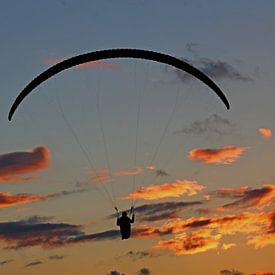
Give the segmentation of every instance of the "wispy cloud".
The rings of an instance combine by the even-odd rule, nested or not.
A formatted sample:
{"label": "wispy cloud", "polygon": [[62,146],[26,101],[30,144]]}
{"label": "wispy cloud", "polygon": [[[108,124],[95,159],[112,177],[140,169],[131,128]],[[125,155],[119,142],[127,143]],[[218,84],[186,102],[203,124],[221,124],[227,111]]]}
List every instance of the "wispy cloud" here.
{"label": "wispy cloud", "polygon": [[150,269],[146,267],[144,267],[140,269],[137,273],[139,275],[148,275],[152,274]]}
{"label": "wispy cloud", "polygon": [[96,184],[99,183],[104,183],[108,181],[113,177],[119,177],[130,176],[139,175],[143,173],[144,171],[144,169],[138,167],[134,169],[129,169],[113,171],[109,171],[108,169],[104,168],[94,169],[96,170],[91,171],[91,177],[92,183]]}
{"label": "wispy cloud", "polygon": [[210,235],[214,238],[216,244],[220,238],[216,238],[217,236],[233,235],[237,233],[242,233],[248,235],[247,245],[252,245],[256,248],[262,248],[270,245],[274,245],[275,239],[275,212],[269,211],[271,212],[256,213],[246,212],[233,215],[229,215],[218,217],[203,217],[184,219],[186,220],[179,219],[170,221],[160,227],[144,226],[135,227],[133,231],[133,236],[140,238],[157,238],[173,234],[177,236],[172,242],[173,246],[179,244],[182,235],[185,241],[186,236],[188,236],[187,232],[195,230],[199,231],[203,230],[204,233],[205,229],[209,234],[214,232],[214,235]]}
{"label": "wispy cloud", "polygon": [[0,262],[0,265],[3,266],[12,262],[14,262],[14,260],[12,259],[8,259],[10,260],[5,260]]}
{"label": "wispy cloud", "polygon": [[249,275],[275,275],[275,273],[274,272],[264,271],[258,271],[255,273]]}
{"label": "wispy cloud", "polygon": [[193,149],[189,151],[189,159],[196,161],[202,162],[208,164],[231,164],[238,160],[247,148],[245,147],[238,147],[229,145],[221,148],[213,149],[207,149],[201,148]]}
{"label": "wispy cloud", "polygon": [[275,204],[275,186],[270,184],[266,184],[259,188],[253,188],[245,187],[234,189],[220,189],[215,192],[213,196],[224,198],[235,198],[236,200],[230,203],[224,205],[218,210],[230,210],[234,209],[235,210],[244,209],[257,208],[261,208]]}
{"label": "wispy cloud", "polygon": [[[166,201],[168,202],[158,203],[145,204],[135,207],[135,213],[138,213],[138,221],[144,222],[148,222],[166,220],[180,217],[180,212],[184,209],[190,207],[188,208],[199,205],[203,204],[201,203],[203,202],[199,201],[182,202],[182,201],[177,202],[171,201]],[[115,218],[117,214],[113,214],[109,216],[107,217],[109,218]]]}
{"label": "wispy cloud", "polygon": [[[233,66],[229,63],[225,61],[219,60],[212,60],[214,59],[200,57],[193,60],[188,59],[184,59],[184,62],[185,61],[192,64],[198,68],[200,70],[210,77],[216,79],[227,79],[241,81],[247,81],[251,80],[251,78],[245,75],[240,72]],[[192,77],[192,76],[179,70],[176,70],[176,74],[179,79],[184,82],[189,81]]]}
{"label": "wispy cloud", "polygon": [[272,133],[273,134],[271,129],[265,128],[259,128],[258,131],[262,136],[264,139],[268,140],[272,137]]}
{"label": "wispy cloud", "polygon": [[45,196],[36,195],[28,194],[22,194],[12,195],[11,193],[5,192],[1,192],[0,195],[0,208],[4,208],[6,207],[13,206],[21,204],[26,204],[43,200],[47,199],[47,197]]}
{"label": "wispy cloud", "polygon": [[[74,67],[79,69],[84,68],[93,67],[104,68],[110,68],[112,69],[121,67],[121,65],[104,61],[90,61],[92,62],[87,62],[76,66]],[[54,65],[60,62],[66,60],[64,59],[68,59],[64,57],[50,57],[52,58],[48,58],[45,60],[45,64],[50,65]]]}
{"label": "wispy cloud", "polygon": [[49,167],[50,163],[50,150],[46,147],[36,147],[31,151],[27,152],[27,151],[16,152],[1,154],[0,157],[0,182],[5,183],[25,181],[32,179],[30,177],[26,177],[27,174],[34,173],[44,170]]}
{"label": "wispy cloud", "polygon": [[47,258],[50,260],[63,260],[64,258],[64,256],[62,255],[52,255]]}
{"label": "wispy cloud", "polygon": [[0,192],[0,208],[2,208],[14,206],[22,204],[27,204],[46,200],[52,198],[57,198],[63,196],[65,196],[86,191],[86,189],[76,189],[78,190],[63,191],[55,193],[44,195],[23,194],[19,194],[13,195],[8,192]]}
{"label": "wispy cloud", "polygon": [[183,255],[191,254],[195,254],[207,251],[218,247],[221,236],[220,234],[212,235],[210,231],[206,230],[199,230],[188,234],[184,233],[177,235],[175,239],[165,240],[160,240],[154,248],[160,249],[164,249],[172,251],[176,256]]}
{"label": "wispy cloud", "polygon": [[176,134],[197,135],[211,134],[213,133],[219,135],[224,135],[229,133],[232,132],[234,125],[229,119],[223,118],[217,114],[214,114],[209,117],[203,120],[199,120],[195,121],[188,127],[183,128],[183,129],[175,131]]}
{"label": "wispy cloud", "polygon": [[124,258],[125,256],[130,258],[134,261],[142,260],[142,259],[146,258],[157,257],[161,255],[157,253],[156,254],[154,250],[153,250],[133,251],[132,250],[128,252],[122,256]]}
{"label": "wispy cloud", "polygon": [[179,197],[183,195],[191,196],[196,194],[205,187],[195,181],[185,180],[175,180],[177,181],[173,182],[152,185],[145,187],[144,187],[136,191],[132,192],[127,196],[126,195],[125,199],[133,199],[154,200],[172,197]]}
{"label": "wispy cloud", "polygon": [[119,271],[113,270],[114,271],[110,271],[110,272],[106,274],[109,275],[125,275],[125,273],[120,273]]}
{"label": "wispy cloud", "polygon": [[36,261],[31,262],[24,266],[26,267],[30,267],[39,265],[43,264],[43,261],[38,260]]}
{"label": "wispy cloud", "polygon": [[225,250],[227,250],[231,248],[236,246],[236,244],[234,243],[223,243],[222,245],[222,249]]}
{"label": "wispy cloud", "polygon": [[234,269],[229,269],[231,270],[227,269],[222,270],[220,271],[220,275],[244,275],[244,273],[236,270]]}

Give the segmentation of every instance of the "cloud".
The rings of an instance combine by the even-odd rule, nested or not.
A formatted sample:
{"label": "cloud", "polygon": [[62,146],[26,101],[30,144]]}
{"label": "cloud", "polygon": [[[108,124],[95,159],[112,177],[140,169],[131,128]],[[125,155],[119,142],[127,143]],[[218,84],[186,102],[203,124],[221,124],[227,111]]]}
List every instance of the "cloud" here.
{"label": "cloud", "polygon": [[48,218],[35,216],[27,220],[14,221],[10,222],[0,222],[0,241],[7,244],[9,249],[17,249],[27,247],[40,246],[46,248],[62,246],[72,238],[73,238],[84,233],[80,230],[81,226],[62,223],[51,223],[47,222]]}
{"label": "cloud", "polygon": [[217,248],[219,243],[219,239],[221,238],[221,234],[211,235],[210,231],[204,230],[199,230],[188,234],[184,233],[177,235],[175,239],[165,240],[160,240],[154,248],[160,249],[164,249],[172,251],[176,256],[182,255],[195,254],[203,252]]}
{"label": "cloud", "polygon": [[185,180],[177,180],[174,182],[166,183],[151,185],[130,193],[127,197],[124,197],[124,199],[137,199],[150,200],[154,200],[171,197],[179,197],[185,194],[188,196],[191,196],[196,194],[205,187],[203,185],[199,184],[195,181]]}
{"label": "cloud", "polygon": [[42,201],[52,198],[57,198],[63,196],[71,195],[72,194],[86,191],[86,189],[80,189],[76,190],[68,191],[63,191],[55,193],[44,195],[23,194],[19,194],[13,195],[8,192],[0,192],[0,208],[2,208],[14,206],[22,204],[26,204],[35,202]]}
{"label": "cloud", "polygon": [[5,260],[0,262],[1,267],[2,266],[10,263],[14,261],[13,259],[8,259],[10,260]]}
{"label": "cloud", "polygon": [[[79,69],[84,68],[92,67],[105,68],[110,68],[112,69],[121,67],[121,65],[104,61],[90,61],[92,62],[88,62],[81,64],[80,64],[74,67],[75,68]],[[68,59],[64,57],[53,57],[45,60],[45,63],[48,65],[54,65],[60,62],[66,60],[64,59]]]}
{"label": "cloud", "polygon": [[21,194],[13,195],[7,192],[0,192],[0,208],[4,208],[6,207],[13,206],[21,204],[25,204],[39,201],[47,199],[46,196],[33,195],[29,194]]}
{"label": "cloud", "polygon": [[227,250],[231,248],[236,246],[236,244],[232,243],[223,243],[222,245],[222,249],[225,250]]}
{"label": "cloud", "polygon": [[215,149],[205,149],[201,148],[193,149],[189,152],[189,159],[196,161],[199,161],[208,164],[231,164],[238,160],[243,153],[247,148],[243,147],[237,147],[229,145],[221,148]]}
{"label": "cloud", "polygon": [[124,258],[125,256],[130,258],[134,261],[141,260],[145,258],[148,258],[160,256],[160,254],[154,253],[154,251],[145,250],[143,251],[132,251],[132,250],[126,253],[126,254],[122,256]]}
{"label": "cloud", "polygon": [[126,170],[114,171],[113,174],[115,176],[125,176],[138,175],[142,174],[143,170],[144,169],[138,168],[137,168],[135,169]]}
{"label": "cloud", "polygon": [[109,230],[97,233],[87,234],[82,231],[83,226],[63,223],[49,223],[49,218],[45,217],[39,217],[35,216],[25,220],[9,222],[4,222],[0,223],[0,242],[5,243],[8,245],[5,249],[17,249],[38,246],[45,248],[53,248],[93,241],[111,240],[119,237],[120,235],[119,230]]}
{"label": "cloud", "polygon": [[144,267],[140,269],[137,273],[139,275],[150,275],[151,273],[150,269],[146,267]]}
{"label": "cloud", "polygon": [[263,271],[259,271],[257,272],[249,275],[275,275],[275,273],[273,272]]}
{"label": "cloud", "polygon": [[156,169],[156,176],[158,177],[162,177],[169,176],[169,175],[166,171],[162,169],[158,169],[157,171]]}
{"label": "cloud", "polygon": [[273,133],[272,134],[272,130],[267,128],[261,128],[259,129],[258,130],[258,131],[263,137],[264,138],[267,140],[271,138]]}
{"label": "cloud", "polygon": [[[158,203],[145,204],[135,207],[134,212],[139,214],[138,215],[138,220],[142,222],[150,221],[148,222],[165,220],[179,217],[181,210],[185,209],[186,208],[194,206],[201,205],[202,203],[201,201],[197,201],[183,202],[182,201],[178,202],[170,201],[166,201],[168,202]],[[116,218],[116,214],[112,214],[107,217],[110,219]],[[130,212],[130,209],[126,210]]]}
{"label": "cloud", "polygon": [[34,173],[44,170],[49,167],[50,163],[50,150],[46,147],[35,147],[32,151],[28,152],[18,152],[8,153],[0,155],[0,183],[16,182],[21,181],[26,181],[32,179],[22,177],[27,174]]}
{"label": "cloud", "polygon": [[[191,60],[185,59],[183,60],[185,61],[192,64],[208,76],[215,79],[226,79],[242,81],[248,81],[252,79],[248,77],[241,73],[235,68],[232,65],[225,61],[218,60],[214,60],[207,58],[199,58],[195,60]],[[189,81],[192,77],[191,75],[183,72],[179,70],[175,70],[176,74],[179,79],[183,82],[185,82]]]}
{"label": "cloud", "polygon": [[156,221],[165,220],[173,218],[178,218],[181,210],[185,209],[185,208],[203,204],[202,203],[201,201],[181,202],[182,201],[178,202],[167,202],[151,204],[144,204],[139,206],[135,208],[135,212],[140,214],[139,215],[139,220],[144,221]]}
{"label": "cloud", "polygon": [[[179,235],[180,234],[195,230],[203,231],[208,230],[207,232],[214,231],[216,235],[224,236],[225,235],[232,235],[239,233],[247,234],[248,239],[247,244],[252,245],[256,248],[260,248],[271,245],[274,245],[275,239],[275,212],[269,211],[271,212],[256,213],[246,212],[233,215],[229,215],[218,217],[203,217],[184,219],[178,219],[169,221],[160,227],[146,226],[145,225],[133,228],[133,236],[139,238],[155,238],[173,234]],[[171,241],[172,247],[176,247],[181,242],[178,239]],[[213,242],[217,242],[220,238],[214,238]],[[183,234],[184,240],[187,235]],[[169,244],[164,241],[164,245]]]}
{"label": "cloud", "polygon": [[234,126],[234,125],[230,120],[223,118],[217,114],[214,114],[209,117],[203,120],[199,120],[195,121],[188,127],[175,131],[176,134],[198,135],[210,134],[215,133],[213,134],[223,135],[227,134],[231,132]]}
{"label": "cloud", "polygon": [[230,270],[226,269],[225,270],[221,270],[220,273],[220,275],[244,275],[244,273],[233,269]]}
{"label": "cloud", "polygon": [[26,265],[24,266],[26,267],[30,267],[39,265],[43,264],[43,262],[38,260],[39,261],[34,261],[29,263]]}
{"label": "cloud", "polygon": [[257,208],[261,208],[275,204],[275,186],[270,184],[266,184],[259,188],[251,188],[245,187],[234,189],[222,189],[215,192],[216,196],[221,196],[222,198],[231,197],[238,199],[228,204],[223,205],[219,210],[229,210],[233,209],[237,210],[242,209]]}
{"label": "cloud", "polygon": [[106,274],[109,275],[125,275],[125,273],[121,273],[115,270],[112,271]]}
{"label": "cloud", "polygon": [[47,258],[50,260],[63,260],[64,258],[64,256],[62,255],[52,255]]}
{"label": "cloud", "polygon": [[138,168],[125,170],[111,171],[107,170],[109,169],[103,168],[95,169],[95,170],[91,172],[91,175],[92,183],[104,183],[108,181],[113,177],[119,177],[128,176],[139,175],[143,173],[143,169],[139,167]]}

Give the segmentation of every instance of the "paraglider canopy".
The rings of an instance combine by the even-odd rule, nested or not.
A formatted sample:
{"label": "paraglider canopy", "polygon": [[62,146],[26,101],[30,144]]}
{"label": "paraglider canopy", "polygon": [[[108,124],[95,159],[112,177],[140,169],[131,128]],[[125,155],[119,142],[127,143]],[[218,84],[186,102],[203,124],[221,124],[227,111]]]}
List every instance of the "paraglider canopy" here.
{"label": "paraglider canopy", "polygon": [[58,63],[43,72],[32,80],[21,92],[17,97],[12,105],[7,119],[11,120],[14,114],[18,107],[25,98],[27,96],[38,86],[45,81],[60,72],[78,65],[93,61],[101,60],[105,59],[122,58],[129,58],[142,59],[149,60],[170,65],[178,69],[188,73],[192,75],[201,81],[206,85],[212,89],[222,101],[228,110],[230,107],[229,102],[224,94],[221,90],[209,77],[199,70],[186,62],[182,60],[172,56],[165,54],[153,51],[137,49],[110,49],[106,50],[103,50],[91,52],[75,56]]}

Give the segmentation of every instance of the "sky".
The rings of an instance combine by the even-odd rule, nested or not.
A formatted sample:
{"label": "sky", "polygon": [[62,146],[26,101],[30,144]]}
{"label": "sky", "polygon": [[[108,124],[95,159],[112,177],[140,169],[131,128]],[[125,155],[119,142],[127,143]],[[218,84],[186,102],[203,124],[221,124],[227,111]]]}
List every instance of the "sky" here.
{"label": "sky", "polygon": [[[0,72],[1,93],[0,108],[0,270],[1,274],[98,274],[127,275],[174,274],[275,275],[274,255],[275,235],[275,173],[274,111],[275,35],[274,1],[163,0],[37,1],[3,1],[0,10],[1,61]],[[21,103],[11,122],[7,117],[12,103],[23,88],[36,76],[51,66],[67,58],[83,53],[112,48],[137,48],[165,53],[186,61],[210,77],[222,90],[231,103],[228,111],[212,90],[197,79],[170,66],[146,60],[116,59],[93,62],[64,71],[39,86]],[[133,204],[136,216],[131,238],[122,242],[116,222],[115,206],[121,211],[130,209]]]}

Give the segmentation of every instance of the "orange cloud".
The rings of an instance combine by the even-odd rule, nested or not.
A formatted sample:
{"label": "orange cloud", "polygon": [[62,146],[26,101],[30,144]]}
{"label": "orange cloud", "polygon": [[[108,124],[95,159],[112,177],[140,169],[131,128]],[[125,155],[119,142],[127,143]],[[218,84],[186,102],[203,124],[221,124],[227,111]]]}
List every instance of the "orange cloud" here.
{"label": "orange cloud", "polygon": [[153,171],[157,169],[157,167],[153,165],[149,166],[148,166],[145,168],[151,171]]}
{"label": "orange cloud", "polygon": [[137,169],[125,170],[117,171],[113,172],[113,175],[116,176],[124,176],[139,175],[143,173],[143,169],[141,168],[135,168]]}
{"label": "orange cloud", "polygon": [[250,238],[247,243],[251,245],[254,245],[255,248],[262,248],[271,245],[275,245],[275,233],[273,233],[271,234],[258,235],[256,236],[250,237]]}
{"label": "orange cloud", "polygon": [[49,167],[50,163],[50,150],[46,147],[35,147],[32,151],[28,152],[25,151],[19,152],[8,153],[0,155],[0,182],[4,182],[25,181],[32,179],[29,177],[22,177],[27,174],[34,173],[39,171],[44,170]]}
{"label": "orange cloud", "polygon": [[21,204],[25,204],[43,200],[47,199],[47,196],[43,196],[27,194],[21,194],[13,195],[8,192],[0,192],[0,208],[3,208],[17,205]]}
{"label": "orange cloud", "polygon": [[249,275],[275,275],[275,273],[273,272],[259,271],[257,272]]}
{"label": "orange cloud", "polygon": [[257,208],[261,208],[275,204],[275,185],[267,184],[260,188],[251,189],[253,188],[244,187],[236,189],[226,189],[218,190],[216,193],[217,196],[222,195],[220,196],[224,198],[229,197],[238,198],[231,203],[226,204],[222,207],[218,209],[221,210],[242,209]]}
{"label": "orange cloud", "polygon": [[[121,66],[118,64],[108,62],[104,61],[90,61],[92,62],[88,62],[75,66],[75,68],[86,68],[91,67],[108,68],[117,68]],[[67,58],[59,57],[52,57],[54,58],[49,58],[45,61],[47,65],[54,65],[65,60]]]}
{"label": "orange cloud", "polygon": [[[139,238],[151,238],[160,237],[172,234],[177,234],[186,233],[186,231],[198,229],[201,230],[209,230],[209,232],[213,232],[221,237],[225,235],[233,235],[238,233],[242,233],[248,236],[247,244],[252,245],[256,248],[261,248],[270,245],[274,245],[275,235],[275,211],[271,212],[255,213],[247,212],[234,215],[229,215],[218,217],[213,217],[211,218],[207,217],[191,218],[184,220],[179,218],[168,222],[160,227],[145,226],[135,227],[133,231],[133,236]],[[222,248],[224,249],[233,247],[233,244],[225,244]],[[173,240],[172,243],[173,247],[180,242]],[[219,238],[215,238],[215,242],[219,240]],[[164,241],[164,244],[169,244]]]}
{"label": "orange cloud", "polygon": [[231,164],[235,162],[243,153],[247,148],[241,147],[237,147],[229,145],[221,148],[215,149],[204,149],[200,148],[196,149],[192,149],[189,153],[189,159],[196,161],[199,161],[208,164]]}
{"label": "orange cloud", "polygon": [[[46,195],[40,195],[24,194],[20,194],[12,195],[11,193],[7,192],[0,192],[0,208],[3,208],[22,204],[26,204],[45,200],[52,198],[57,198],[63,196],[69,195],[85,191],[85,189],[77,189],[79,190],[63,191],[55,193],[51,193]],[[23,210],[24,211],[22,208],[21,211]]]}
{"label": "orange cloud", "polygon": [[94,184],[100,183],[104,183],[110,180],[111,176],[110,171],[109,173],[108,169],[104,168],[99,168],[94,170],[90,173],[92,182]]}
{"label": "orange cloud", "polygon": [[188,195],[186,196],[191,196],[196,194],[201,190],[205,187],[204,186],[199,184],[195,181],[183,180],[176,180],[175,182],[159,184],[157,185],[151,185],[140,189],[129,194],[130,195],[124,198],[127,199],[134,199],[153,200],[171,197],[179,197],[184,194]]}
{"label": "orange cloud", "polygon": [[271,138],[273,133],[272,134],[272,130],[267,128],[261,128],[259,129],[258,130],[258,131],[263,137],[264,138],[267,140]]}
{"label": "orange cloud", "polygon": [[207,251],[213,249],[217,248],[221,235],[217,234],[213,235],[207,230],[201,230],[199,231],[193,232],[190,234],[183,233],[179,235],[177,235],[175,239],[165,240],[160,240],[155,248],[168,250],[173,251],[174,255],[178,256],[180,255],[195,254]]}
{"label": "orange cloud", "polygon": [[143,173],[143,169],[141,168],[131,169],[127,170],[111,171],[105,168],[100,168],[92,171],[91,174],[92,183],[104,183],[110,180],[112,176],[113,177],[121,177],[126,176],[139,175]]}
{"label": "orange cloud", "polygon": [[222,249],[225,250],[227,250],[231,248],[236,246],[236,244],[232,243],[225,243],[222,245]]}

